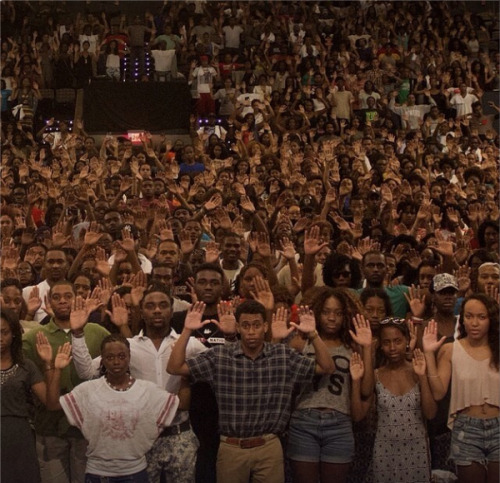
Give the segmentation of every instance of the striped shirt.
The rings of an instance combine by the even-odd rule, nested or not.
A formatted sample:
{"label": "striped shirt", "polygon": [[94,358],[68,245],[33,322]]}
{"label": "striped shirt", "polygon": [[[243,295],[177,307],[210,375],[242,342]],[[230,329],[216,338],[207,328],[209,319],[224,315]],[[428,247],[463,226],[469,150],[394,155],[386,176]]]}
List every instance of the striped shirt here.
{"label": "striped shirt", "polygon": [[302,384],[311,381],[315,373],[315,360],[304,356],[285,345],[266,343],[260,355],[254,360],[245,356],[239,342],[215,347],[193,358],[186,361],[194,381],[207,381],[213,387],[219,407],[219,427],[221,435],[243,438],[253,437],[270,433],[279,434],[284,431],[289,420],[292,391],[296,383]]}

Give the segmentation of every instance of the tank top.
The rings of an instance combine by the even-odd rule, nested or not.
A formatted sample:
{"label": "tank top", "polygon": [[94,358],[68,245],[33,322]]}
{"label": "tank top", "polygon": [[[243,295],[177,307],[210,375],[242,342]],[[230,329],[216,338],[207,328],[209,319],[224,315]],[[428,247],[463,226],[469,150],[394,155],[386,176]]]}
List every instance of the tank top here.
{"label": "tank top", "polygon": [[456,340],[453,344],[452,355],[451,397],[448,421],[448,427],[452,430],[454,419],[458,412],[471,406],[480,406],[486,403],[495,406],[499,406],[500,392],[500,373],[490,365],[490,358],[482,360],[476,360],[467,353],[460,340]]}

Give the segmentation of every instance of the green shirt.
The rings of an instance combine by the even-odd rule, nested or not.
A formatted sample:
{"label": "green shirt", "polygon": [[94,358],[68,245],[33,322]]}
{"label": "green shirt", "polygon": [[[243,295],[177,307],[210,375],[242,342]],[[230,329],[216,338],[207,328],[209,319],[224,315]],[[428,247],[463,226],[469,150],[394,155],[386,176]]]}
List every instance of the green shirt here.
{"label": "green shirt", "polygon": [[[72,342],[71,333],[59,328],[55,323],[53,319],[47,324],[34,329],[27,333],[23,337],[23,350],[26,357],[31,360],[44,372],[44,364],[39,357],[36,348],[36,334],[41,331],[47,338],[52,348],[54,359],[58,348],[66,342]],[[70,426],[62,410],[56,411],[48,411],[43,404],[38,403],[35,416],[35,430],[37,434],[44,436],[71,437],[83,437],[77,428]],[[88,323],[84,329],[84,337],[91,356],[94,358],[100,355],[100,348],[102,340],[110,333],[98,324]],[[61,395],[71,392],[74,388],[83,381],[78,376],[73,363],[72,363],[61,372]]]}
{"label": "green shirt", "polygon": [[[408,287],[405,285],[395,285],[393,286],[389,286],[383,287],[385,291],[389,297],[391,304],[394,316],[400,318],[405,318],[410,309],[407,301],[404,294],[408,292]],[[364,290],[359,288],[357,291],[358,295]]]}

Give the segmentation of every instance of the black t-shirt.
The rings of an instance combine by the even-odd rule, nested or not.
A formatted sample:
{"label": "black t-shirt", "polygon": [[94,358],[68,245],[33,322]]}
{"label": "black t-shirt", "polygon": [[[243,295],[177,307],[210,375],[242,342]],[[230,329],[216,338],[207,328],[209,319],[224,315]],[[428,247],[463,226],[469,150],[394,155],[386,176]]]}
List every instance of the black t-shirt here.
{"label": "black t-shirt", "polygon": [[[209,348],[225,343],[224,335],[217,326],[215,323],[210,323],[197,330],[192,332],[192,336],[194,337],[204,345]],[[176,332],[180,334],[184,327],[184,323],[187,311],[183,311],[174,313],[172,318],[171,325]],[[207,316],[203,315],[202,320],[217,319],[217,316]]]}

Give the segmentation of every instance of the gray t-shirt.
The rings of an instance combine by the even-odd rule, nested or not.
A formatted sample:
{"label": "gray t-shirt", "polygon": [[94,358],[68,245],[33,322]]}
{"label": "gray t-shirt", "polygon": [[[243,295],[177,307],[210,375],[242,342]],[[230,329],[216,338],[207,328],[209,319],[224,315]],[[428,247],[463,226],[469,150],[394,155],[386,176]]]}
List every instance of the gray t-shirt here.
{"label": "gray t-shirt", "polygon": [[[325,408],[332,409],[347,415],[350,415],[351,380],[349,367],[352,350],[342,345],[337,347],[328,347],[328,350],[335,363],[336,369],[334,373],[330,375],[317,375],[312,382],[301,386],[299,395],[296,401],[296,409],[321,408]],[[315,351],[313,345],[308,342],[304,348],[303,353],[309,357],[315,358]]]}

